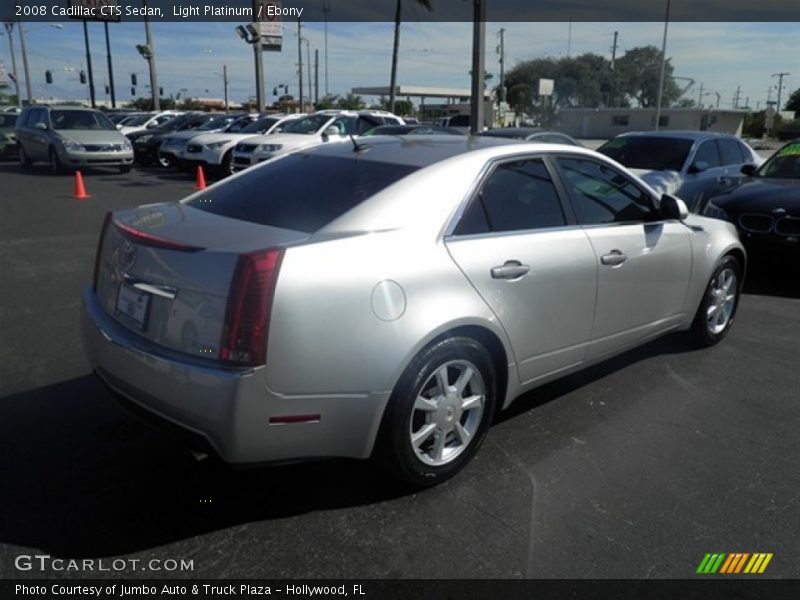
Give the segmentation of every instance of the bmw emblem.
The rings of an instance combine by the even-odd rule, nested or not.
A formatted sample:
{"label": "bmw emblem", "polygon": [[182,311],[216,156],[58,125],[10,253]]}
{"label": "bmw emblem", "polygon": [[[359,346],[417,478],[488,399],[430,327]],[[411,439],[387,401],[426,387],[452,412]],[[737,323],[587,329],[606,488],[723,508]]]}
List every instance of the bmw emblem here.
{"label": "bmw emblem", "polygon": [[783,216],[786,215],[786,209],[782,208],[776,208],[772,210],[772,214],[777,217]]}

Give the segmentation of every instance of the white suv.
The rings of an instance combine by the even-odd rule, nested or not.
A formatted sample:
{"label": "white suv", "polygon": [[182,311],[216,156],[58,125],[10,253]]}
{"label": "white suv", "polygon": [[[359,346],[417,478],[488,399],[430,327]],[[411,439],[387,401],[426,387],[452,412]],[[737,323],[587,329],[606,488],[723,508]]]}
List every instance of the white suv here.
{"label": "white suv", "polygon": [[389,112],[367,110],[361,111],[324,110],[300,118],[286,124],[281,133],[264,136],[255,136],[239,142],[234,149],[232,163],[232,171],[241,170],[283,154],[325,142],[345,140],[352,135],[360,135],[377,126],[388,124],[404,124],[403,119]]}
{"label": "white suv", "polygon": [[232,173],[232,159],[233,149],[237,143],[246,139],[280,132],[287,123],[302,117],[302,115],[290,115],[275,114],[262,117],[236,132],[219,132],[202,134],[191,139],[177,154],[178,162],[190,167],[202,166],[217,171],[219,175],[226,176]]}

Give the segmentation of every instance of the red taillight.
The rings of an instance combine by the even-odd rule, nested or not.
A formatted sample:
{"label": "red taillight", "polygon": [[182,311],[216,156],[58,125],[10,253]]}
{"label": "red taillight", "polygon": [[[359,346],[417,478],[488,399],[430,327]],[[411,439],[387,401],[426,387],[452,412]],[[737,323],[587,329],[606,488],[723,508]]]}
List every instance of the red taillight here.
{"label": "red taillight", "polygon": [[114,225],[123,235],[139,245],[155,247],[172,250],[191,252],[195,252],[204,250],[204,248],[185,244],[157,236],[134,228],[118,221],[114,221]]}
{"label": "red taillight", "polygon": [[102,252],[106,233],[111,219],[111,212],[107,212],[104,219],[98,243],[95,259],[93,279],[93,291],[96,292],[100,269]]}
{"label": "red taillight", "polygon": [[283,249],[270,249],[240,255],[231,285],[226,311],[226,320],[220,354],[220,359],[227,363],[244,366],[256,366],[266,363],[266,352],[268,325],[272,302],[283,252]]}

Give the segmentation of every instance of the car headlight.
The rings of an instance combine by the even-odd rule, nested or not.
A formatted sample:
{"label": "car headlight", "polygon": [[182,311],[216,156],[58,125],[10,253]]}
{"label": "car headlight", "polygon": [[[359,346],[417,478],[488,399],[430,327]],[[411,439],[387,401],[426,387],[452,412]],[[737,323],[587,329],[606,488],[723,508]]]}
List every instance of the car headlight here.
{"label": "car headlight", "polygon": [[715,204],[709,200],[703,212],[703,216],[727,221],[731,221],[729,213]]}
{"label": "car headlight", "polygon": [[275,152],[281,150],[283,146],[279,144],[261,144],[256,147],[256,151],[263,152]]}
{"label": "car headlight", "polygon": [[122,150],[125,151],[131,151],[133,148],[129,140],[126,139],[123,143],[122,146]]}
{"label": "car headlight", "polygon": [[150,133],[150,135],[144,135],[137,138],[136,142],[138,143],[142,143],[146,142],[152,138],[153,137]]}
{"label": "car headlight", "polygon": [[81,144],[69,139],[63,139],[62,143],[63,143],[64,148],[70,151],[74,151],[81,152],[85,151],[85,147]]}
{"label": "car headlight", "polygon": [[220,142],[209,143],[211,144],[206,144],[206,148],[211,149],[218,149],[226,145],[228,143],[224,141],[218,141]]}

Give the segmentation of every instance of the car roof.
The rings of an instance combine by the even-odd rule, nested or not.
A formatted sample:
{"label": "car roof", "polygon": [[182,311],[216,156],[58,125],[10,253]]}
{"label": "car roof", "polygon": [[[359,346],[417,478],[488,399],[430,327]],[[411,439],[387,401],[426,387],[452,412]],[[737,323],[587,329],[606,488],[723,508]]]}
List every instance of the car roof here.
{"label": "car roof", "polygon": [[649,131],[627,132],[621,134],[615,137],[650,137],[673,138],[678,138],[687,139],[695,141],[727,137],[736,137],[731,134],[717,132],[703,131],[687,131],[678,130],[674,131]]}

